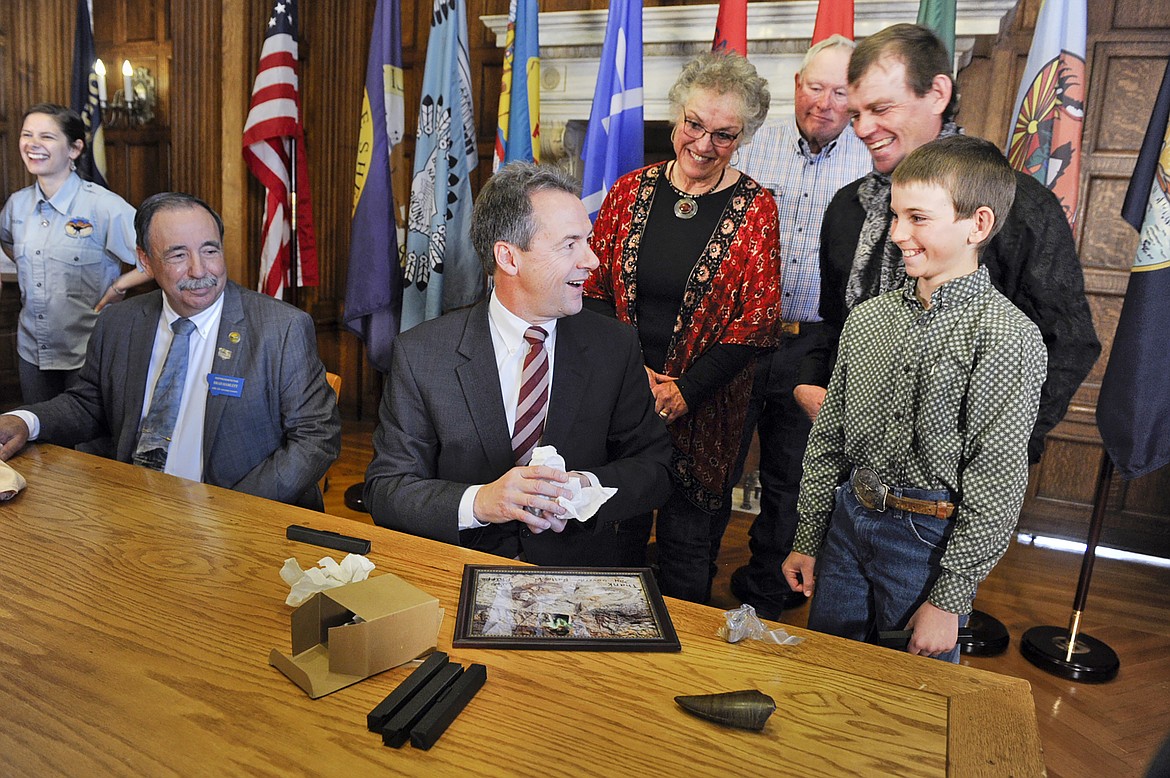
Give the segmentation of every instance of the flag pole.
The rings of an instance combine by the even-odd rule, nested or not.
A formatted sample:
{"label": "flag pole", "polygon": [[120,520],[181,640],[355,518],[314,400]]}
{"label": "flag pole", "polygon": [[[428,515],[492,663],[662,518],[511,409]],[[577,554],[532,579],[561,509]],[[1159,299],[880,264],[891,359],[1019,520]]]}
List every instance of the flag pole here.
{"label": "flag pole", "polygon": [[288,286],[291,292],[290,303],[298,306],[298,274],[297,270],[299,255],[297,200],[297,139],[293,136],[290,141],[290,221],[289,264],[287,275],[289,282]]}
{"label": "flag pole", "polygon": [[1038,626],[1025,631],[1021,641],[1021,652],[1031,663],[1048,672],[1069,680],[1088,682],[1106,682],[1116,678],[1120,665],[1117,655],[1107,644],[1080,631],[1082,617],[1085,607],[1095,559],[1095,552],[1100,538],[1114,466],[1108,452],[1103,452],[1103,458],[1098,477],[1090,526],[1068,630],[1054,626]]}

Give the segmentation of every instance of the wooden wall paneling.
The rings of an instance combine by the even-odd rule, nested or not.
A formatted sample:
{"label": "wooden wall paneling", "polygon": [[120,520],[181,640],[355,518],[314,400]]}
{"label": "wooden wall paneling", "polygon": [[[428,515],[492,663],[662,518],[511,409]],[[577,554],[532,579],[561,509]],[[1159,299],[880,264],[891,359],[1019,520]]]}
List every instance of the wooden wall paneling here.
{"label": "wooden wall paneling", "polygon": [[[123,33],[118,42],[153,44],[164,38],[167,27],[167,16],[169,12],[169,0],[133,0],[133,2],[119,5],[119,19]],[[95,5],[99,0],[95,0]],[[95,7],[95,17],[97,12]]]}
{"label": "wooden wall paneling", "polygon": [[161,14],[156,1],[130,7],[126,0],[93,0],[93,18],[96,51],[107,67],[107,88],[111,101],[122,85],[121,64],[128,59],[135,68],[145,67],[155,80],[156,102],[153,122],[144,126],[111,127],[112,111],[105,114],[105,132],[107,165],[106,178],[111,189],[135,206],[151,194],[169,189],[170,156],[168,120],[170,114],[165,97],[169,93],[170,49],[166,35],[165,14]]}
{"label": "wooden wall paneling", "polygon": [[[1104,352],[1074,398],[1070,413],[1049,438],[1049,450],[1034,473],[1021,520],[1021,528],[1078,540],[1085,538],[1097,471],[1103,454],[1094,422],[1100,384],[1105,371],[1137,241],[1136,232],[1121,220],[1119,212],[1154,100],[1154,85],[1159,83],[1170,51],[1166,14],[1152,14],[1137,0],[1114,0],[1089,7],[1087,111],[1084,132],[1080,209],[1077,237],[1090,306]],[[1118,478],[1111,487],[1102,543],[1170,557],[1170,471],[1164,470],[1127,483]],[[1016,58],[1021,68],[1028,52],[1025,44],[1017,49]]]}
{"label": "wooden wall paneling", "polygon": [[[127,0],[94,0],[92,17],[96,52],[107,68],[107,90],[111,101],[122,85],[121,64],[128,58],[135,68],[145,67],[155,80],[156,104],[153,121],[146,126],[126,127],[111,127],[113,111],[107,111],[104,116],[107,167],[106,176],[110,188],[133,205],[137,205],[149,195],[169,188],[170,159],[167,96],[169,91],[170,47],[166,34],[166,13],[159,0],[130,5]],[[72,43],[67,58],[72,63]]]}
{"label": "wooden wall paneling", "polygon": [[321,284],[317,291],[317,314],[336,319],[344,293],[352,212],[356,145],[373,11],[372,5],[364,4],[362,13],[356,13],[349,3],[333,2],[304,7],[302,46],[302,93],[310,164],[314,177],[312,184],[318,250],[321,263]]}
{"label": "wooden wall paneling", "polygon": [[1101,292],[1123,296],[1138,242],[1138,233],[1119,216],[1128,186],[1133,160],[1097,153],[1086,155],[1087,180],[1082,197],[1081,218],[1083,234],[1080,246],[1080,254],[1086,275],[1086,285]]}
{"label": "wooden wall paneling", "polygon": [[7,171],[7,185],[14,191],[28,185],[32,180],[19,156],[16,139],[19,133],[21,118],[26,109],[40,102],[69,103],[73,37],[75,24],[75,0],[46,0],[40,3],[4,3],[8,21],[5,84],[10,135],[0,149]]}
{"label": "wooden wall paneling", "polygon": [[[175,66],[172,87],[168,96],[171,114],[173,157],[171,184],[173,189],[190,193],[202,198],[218,210],[223,211],[221,163],[233,150],[225,148],[221,130],[222,114],[222,31],[225,21],[222,16],[222,0],[183,0],[172,5],[170,34]],[[229,276],[242,283],[249,283],[239,250],[232,250],[235,238],[225,235]]]}
{"label": "wooden wall paneling", "polygon": [[[6,200],[9,194],[20,187],[15,186],[16,178],[11,163],[15,161],[16,135],[14,123],[20,119],[12,104],[12,93],[13,80],[9,78],[0,78],[0,196]],[[10,39],[12,9],[10,5],[4,3],[0,8],[0,73],[13,74],[16,70]]]}
{"label": "wooden wall paneling", "polygon": [[[497,132],[500,89],[503,61],[503,50],[496,45],[495,37],[481,20],[483,15],[508,14],[509,0],[467,0],[469,45],[472,67],[472,92],[477,122],[479,160],[477,168],[472,175],[472,185],[475,194],[491,176],[496,132]],[[540,10],[549,10],[542,3]]]}
{"label": "wooden wall paneling", "polygon": [[1111,8],[1112,12],[1110,19],[1112,29],[1119,31],[1144,31],[1154,29],[1170,29],[1170,3],[1162,2],[1118,2],[1114,4],[1100,4],[1107,8]]}
{"label": "wooden wall paneling", "polygon": [[[121,64],[128,59],[134,68],[146,67],[154,79],[157,99],[152,122],[144,127],[124,128],[124,133],[112,140],[107,136],[107,143],[127,141],[134,145],[143,145],[149,135],[154,142],[165,142],[169,139],[168,128],[170,124],[171,112],[167,97],[170,92],[172,50],[169,37],[169,8],[165,0],[93,0],[93,19],[96,53],[107,66],[107,86],[110,99],[122,88]],[[149,185],[136,181],[136,187],[153,191],[165,190],[169,181],[169,167],[155,172],[156,181]],[[106,115],[107,135],[110,116]],[[130,200],[124,192],[114,189]]]}
{"label": "wooden wall paneling", "polygon": [[165,127],[151,126],[149,127],[123,130],[114,128],[106,133],[107,182],[111,190],[117,193],[135,207],[152,194],[169,189],[167,172],[170,167],[169,131]]}
{"label": "wooden wall paneling", "polygon": [[1092,153],[1117,153],[1132,155],[1142,142],[1156,94],[1156,85],[1161,83],[1170,42],[1128,41],[1102,41],[1093,48],[1093,56],[1100,63],[1092,72],[1091,91],[1104,97],[1112,109],[1107,114],[1090,110],[1088,136]]}
{"label": "wooden wall paneling", "polygon": [[251,25],[244,23],[251,20],[249,13],[254,4],[246,0],[220,0],[219,15],[225,21],[220,28],[221,93],[216,101],[220,108],[219,135],[221,147],[219,178],[221,205],[219,211],[224,222],[225,236],[225,256],[234,258],[236,264],[233,278],[243,286],[251,288],[253,283],[247,271],[255,262],[247,248],[247,212],[248,174],[240,150],[243,127],[249,104],[252,71],[256,66],[255,61],[249,62],[250,49],[246,42]]}
{"label": "wooden wall paneling", "polygon": [[20,307],[19,287],[14,283],[2,283],[0,287],[0,412],[6,411],[18,405],[21,399],[16,341],[17,333],[17,325]]}
{"label": "wooden wall paneling", "polygon": [[1034,469],[1039,477],[1034,479],[1033,497],[1048,504],[1050,508],[1076,508],[1075,514],[1079,521],[1087,521],[1089,514],[1087,507],[1092,505],[1096,480],[1077,477],[1087,465],[1100,467],[1099,445],[1090,438],[1077,440],[1069,436],[1064,446],[1052,446],[1045,454],[1042,460]]}
{"label": "wooden wall paneling", "polygon": [[36,103],[49,101],[64,104],[69,102],[73,40],[75,27],[76,0],[46,0],[37,3],[25,2],[12,5],[12,27],[10,33],[15,57],[14,82],[15,112],[20,113]]}
{"label": "wooden wall paneling", "polygon": [[[969,64],[956,74],[955,87],[960,94],[959,111],[956,118],[967,134],[992,140],[999,146],[1003,140],[991,137],[1000,121],[1001,111],[991,110],[990,105],[1003,90],[994,89],[996,82],[994,76],[997,66],[994,50],[988,41],[978,41]],[[965,111],[966,106],[988,106],[987,110],[973,108]]]}
{"label": "wooden wall paneling", "polygon": [[301,36],[301,88],[307,139],[320,274],[320,286],[314,290],[302,289],[303,300],[317,321],[319,351],[328,369],[342,376],[342,409],[348,415],[360,413],[366,405],[374,405],[365,377],[371,372],[363,356],[361,342],[340,326],[349,256],[357,134],[374,9],[374,3],[363,3],[356,10],[351,3],[329,2],[302,5]]}
{"label": "wooden wall paneling", "polygon": [[[19,293],[17,284],[0,282],[0,411],[7,410],[16,405],[20,398],[17,361],[16,340],[17,321],[19,309]],[[19,116],[13,116],[10,94],[11,79],[0,78],[0,148],[6,152],[0,154],[0,197],[4,200],[18,188],[10,167],[11,149],[16,146],[16,133],[13,129],[14,122],[19,121]],[[0,9],[0,73],[15,73],[10,42],[11,18],[12,8],[5,3]]]}

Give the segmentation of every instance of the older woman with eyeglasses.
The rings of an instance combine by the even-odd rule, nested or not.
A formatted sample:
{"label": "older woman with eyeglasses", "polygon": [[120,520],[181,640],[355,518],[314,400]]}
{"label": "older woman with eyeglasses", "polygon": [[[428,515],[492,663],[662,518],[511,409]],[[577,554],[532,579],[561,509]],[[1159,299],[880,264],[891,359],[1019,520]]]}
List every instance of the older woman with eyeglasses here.
{"label": "older woman with eyeglasses", "polygon": [[752,384],[752,361],[760,351],[775,347],[780,307],[780,277],[776,206],[769,192],[731,165],[739,146],[746,144],[765,119],[770,99],[766,82],[743,56],[706,52],[687,64],[668,95],[674,116],[672,139],[675,158],[631,173],[614,183],[595,221],[592,245],[601,263],[586,284],[587,306],[618,316],[638,329],[656,409],[672,433],[674,494],[657,514],[658,587],[667,595],[703,603],[709,599],[719,548],[730,512],[730,474],[736,459]]}

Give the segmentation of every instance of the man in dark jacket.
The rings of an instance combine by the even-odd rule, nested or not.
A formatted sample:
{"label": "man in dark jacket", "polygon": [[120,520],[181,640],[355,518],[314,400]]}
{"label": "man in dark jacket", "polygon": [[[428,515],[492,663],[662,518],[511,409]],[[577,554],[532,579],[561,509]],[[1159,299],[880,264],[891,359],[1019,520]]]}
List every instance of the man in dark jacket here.
{"label": "man in dark jacket", "polygon": [[[908,153],[932,140],[961,132],[952,119],[959,100],[950,75],[951,62],[944,45],[928,28],[899,23],[861,41],[850,60],[848,98],[855,133],[867,145],[874,162],[874,171],[840,190],[829,205],[822,225],[820,313],[824,321],[820,342],[804,359],[794,397],[812,418],[824,399],[844,319],[856,304],[901,285],[905,277],[900,251],[888,238],[890,215],[889,175]],[[1048,370],[1041,397],[1039,413],[1029,444],[1029,459],[1037,463],[1043,451],[1045,435],[1063,418],[1072,397],[1101,352],[1084,291],[1083,275],[1068,222],[1057,198],[1034,178],[1018,173],[1015,202],[1000,233],[987,245],[981,260],[988,268],[993,285],[1038,325],[1048,350]]]}

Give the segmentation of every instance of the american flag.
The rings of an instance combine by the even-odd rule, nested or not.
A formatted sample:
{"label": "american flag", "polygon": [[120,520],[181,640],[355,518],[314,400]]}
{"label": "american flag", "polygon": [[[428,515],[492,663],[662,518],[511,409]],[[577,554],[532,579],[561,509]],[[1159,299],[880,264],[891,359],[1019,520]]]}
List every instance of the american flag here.
{"label": "american flag", "polygon": [[[300,113],[296,0],[276,0],[267,27],[243,136],[243,155],[250,172],[266,187],[266,207],[263,225],[259,290],[271,296],[281,297],[289,276],[290,256],[295,247],[296,263],[296,286],[317,286],[318,268],[311,211],[303,126]],[[298,239],[294,248],[289,244],[294,223]]]}

